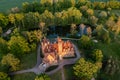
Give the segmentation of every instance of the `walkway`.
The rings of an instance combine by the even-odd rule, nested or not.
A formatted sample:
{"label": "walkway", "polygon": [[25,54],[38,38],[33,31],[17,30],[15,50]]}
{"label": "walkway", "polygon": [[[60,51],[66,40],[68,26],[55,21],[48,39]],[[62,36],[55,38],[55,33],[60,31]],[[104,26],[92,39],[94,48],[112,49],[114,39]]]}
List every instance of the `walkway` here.
{"label": "walkway", "polygon": [[64,70],[63,66],[61,69],[62,79],[63,80],[65,80]]}
{"label": "walkway", "polygon": [[[58,65],[59,65],[57,68],[49,72],[46,72],[46,74],[50,75],[63,68],[64,65],[67,65],[76,63],[76,61],[80,58],[80,54],[78,48],[74,45],[76,56],[76,58],[68,59],[64,59],[61,61],[60,62]],[[35,74],[39,74],[43,72],[39,69],[39,66],[42,62],[42,58],[40,56],[40,46],[39,44],[37,51],[37,62],[35,66],[36,67],[34,67],[31,69],[24,70],[13,72],[8,75],[11,75],[20,74],[28,72],[34,72]],[[64,75],[62,75],[63,77],[64,78]],[[63,80],[64,80],[65,79],[63,79]]]}

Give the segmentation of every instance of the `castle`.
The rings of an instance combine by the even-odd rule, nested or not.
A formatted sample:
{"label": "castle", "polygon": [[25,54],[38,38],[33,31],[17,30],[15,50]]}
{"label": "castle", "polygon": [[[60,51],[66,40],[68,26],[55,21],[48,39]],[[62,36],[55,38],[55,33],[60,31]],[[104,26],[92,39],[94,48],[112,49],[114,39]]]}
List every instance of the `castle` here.
{"label": "castle", "polygon": [[44,63],[50,66],[50,65],[54,65],[58,64],[58,61],[63,59],[63,57],[74,57],[75,55],[74,47],[72,43],[73,42],[68,41],[70,40],[64,41],[60,38],[58,37],[54,43],[53,41],[53,43],[48,40],[49,39],[44,38],[41,43],[42,53],[44,57],[42,63]]}

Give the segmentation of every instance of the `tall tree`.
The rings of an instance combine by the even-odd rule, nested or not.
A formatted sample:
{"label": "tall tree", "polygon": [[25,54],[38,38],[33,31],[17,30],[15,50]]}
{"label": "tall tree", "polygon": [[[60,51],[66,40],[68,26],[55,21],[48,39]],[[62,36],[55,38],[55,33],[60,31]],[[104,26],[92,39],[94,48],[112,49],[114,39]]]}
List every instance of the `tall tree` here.
{"label": "tall tree", "polygon": [[15,28],[16,26],[16,22],[15,15],[11,13],[8,15],[8,18],[11,24],[14,24]]}
{"label": "tall tree", "polygon": [[40,31],[42,30],[35,30],[33,31],[27,32],[27,36],[30,43],[35,42],[36,43],[40,41],[43,36],[42,32]]}
{"label": "tall tree", "polygon": [[54,17],[52,13],[47,10],[45,10],[43,14],[42,12],[41,16],[40,14],[41,22],[45,22],[46,23],[46,27],[47,26],[53,25],[54,21]]}
{"label": "tall tree", "polygon": [[91,49],[93,46],[94,45],[90,38],[87,36],[83,35],[80,39],[79,42],[79,46],[82,48],[87,49]]}
{"label": "tall tree", "polygon": [[0,38],[0,58],[1,60],[2,56],[8,53],[8,48],[7,41],[3,40],[5,39]]}
{"label": "tall tree", "polygon": [[19,65],[20,61],[18,58],[14,58],[16,57],[12,54],[7,54],[5,57],[4,55],[1,61],[2,65],[7,65],[11,67],[10,71],[11,69],[11,71],[15,71],[19,69]]}
{"label": "tall tree", "polygon": [[18,57],[22,56],[22,54],[27,53],[31,50],[30,49],[28,45],[28,42],[21,36],[12,36],[8,42],[8,47],[10,51],[10,53],[11,53],[17,56]]}
{"label": "tall tree", "polygon": [[73,36],[77,31],[76,30],[77,27],[76,24],[71,24],[71,30],[70,31]]}
{"label": "tall tree", "polygon": [[0,37],[1,35],[3,31],[2,32],[2,27],[0,27]]}
{"label": "tall tree", "polygon": [[0,14],[0,26],[4,28],[5,28],[5,27],[8,23],[8,18],[4,15],[1,13]]}
{"label": "tall tree", "polygon": [[[23,21],[24,15],[21,13],[16,13],[15,16],[16,20],[18,24],[19,29],[21,26],[25,27],[24,26],[24,22]],[[21,25],[21,24],[22,24],[22,25]]]}
{"label": "tall tree", "polygon": [[96,50],[93,50],[92,56],[95,62],[96,61],[97,63],[97,61],[100,62],[102,61],[103,57],[102,51],[98,49],[94,49]]}
{"label": "tall tree", "polygon": [[82,12],[81,14],[80,10],[76,9],[78,8],[72,7],[67,10],[68,16],[68,24],[75,23],[77,24],[80,23],[81,18],[82,16]]}
{"label": "tall tree", "polygon": [[84,80],[90,80],[94,77],[97,77],[95,76],[102,66],[102,63],[95,63],[95,64],[89,61],[87,61],[83,58],[80,58],[73,68],[74,70],[75,75],[81,79]]}
{"label": "tall tree", "polygon": [[22,29],[28,29],[26,30],[31,29],[38,28],[40,20],[40,16],[38,12],[32,13],[34,12],[28,12],[30,13],[26,13],[24,16],[24,28]]}

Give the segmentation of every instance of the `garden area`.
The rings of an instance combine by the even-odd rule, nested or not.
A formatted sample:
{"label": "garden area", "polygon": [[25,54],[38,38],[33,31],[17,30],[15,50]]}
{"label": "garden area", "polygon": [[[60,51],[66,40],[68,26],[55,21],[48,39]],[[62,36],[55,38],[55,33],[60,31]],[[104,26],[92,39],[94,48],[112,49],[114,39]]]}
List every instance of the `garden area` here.
{"label": "garden area", "polygon": [[[120,49],[120,1],[118,0],[62,0],[54,0],[55,2],[51,0],[0,0],[0,80],[44,80],[44,78],[48,80],[62,80],[62,76],[61,69],[53,74],[50,75],[42,74],[37,75],[33,73],[27,73],[12,75],[10,75],[10,73],[22,70],[30,69],[34,67],[36,67],[35,66],[37,62],[37,52],[38,46],[43,38],[46,37],[50,38],[59,36],[64,38],[68,38],[72,40],[73,42],[79,49],[81,57],[75,64],[69,65],[64,66],[63,68],[65,79],[66,80],[91,80],[93,77],[97,80],[120,80],[120,53],[119,55]],[[52,68],[49,69],[52,70]]]}

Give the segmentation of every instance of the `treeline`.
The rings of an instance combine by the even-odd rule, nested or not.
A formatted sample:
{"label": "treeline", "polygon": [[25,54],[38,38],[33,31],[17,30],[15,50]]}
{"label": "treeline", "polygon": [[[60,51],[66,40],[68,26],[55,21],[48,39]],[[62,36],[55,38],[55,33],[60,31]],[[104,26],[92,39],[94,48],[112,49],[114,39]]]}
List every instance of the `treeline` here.
{"label": "treeline", "polygon": [[82,6],[84,6],[84,5],[90,8],[95,9],[101,9],[105,10],[110,9],[120,9],[120,1],[114,0],[116,1],[112,0],[106,2],[104,1],[96,1],[92,2],[88,0],[56,0],[54,1],[56,2],[52,2],[55,0],[45,0],[46,1],[42,0],[39,2],[41,3],[36,2],[30,3],[27,2],[23,3],[22,7],[22,11],[25,12],[37,12],[42,13],[46,10],[50,10],[49,11],[54,13],[55,12],[56,12],[68,9],[69,8],[74,6],[75,7],[78,9]]}
{"label": "treeline", "polygon": [[77,8],[73,7],[70,8],[66,10],[64,10],[60,12],[55,12],[54,16],[51,11],[46,10],[41,14],[40,14],[37,12],[20,13],[11,13],[8,15],[0,14],[0,22],[1,20],[0,26],[3,28],[7,28],[8,24],[10,28],[10,24],[12,26],[19,27],[21,29],[27,30],[37,28],[39,28],[40,22],[44,22],[46,26],[58,25],[62,25],[61,26],[73,23],[77,23],[76,24],[80,23],[81,18],[82,14]]}

